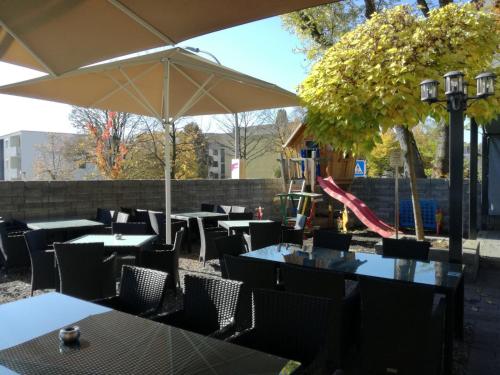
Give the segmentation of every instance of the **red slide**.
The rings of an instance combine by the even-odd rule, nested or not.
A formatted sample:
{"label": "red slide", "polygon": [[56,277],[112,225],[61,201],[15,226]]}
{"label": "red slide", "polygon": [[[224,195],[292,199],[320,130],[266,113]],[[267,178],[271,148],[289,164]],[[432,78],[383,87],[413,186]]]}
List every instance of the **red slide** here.
{"label": "red slide", "polygon": [[317,180],[322,189],[330,196],[347,206],[356,216],[359,220],[371,230],[386,238],[391,237],[395,234],[395,229],[382,221],[373,213],[363,201],[351,194],[341,189],[334,181],[332,177],[325,178],[317,177]]}

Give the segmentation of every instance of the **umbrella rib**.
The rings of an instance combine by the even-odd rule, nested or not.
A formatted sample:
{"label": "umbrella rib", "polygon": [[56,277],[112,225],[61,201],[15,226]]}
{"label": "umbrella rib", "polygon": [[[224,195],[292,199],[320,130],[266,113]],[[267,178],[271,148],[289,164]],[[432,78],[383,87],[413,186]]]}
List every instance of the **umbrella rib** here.
{"label": "umbrella rib", "polygon": [[[122,89],[121,87],[118,87],[102,97],[96,101],[90,106],[96,106],[96,105],[114,95],[114,94]],[[136,76],[134,77],[132,81],[138,80],[148,73],[157,66],[153,65],[147,69]],[[131,82],[127,82],[124,86],[128,86]],[[107,74],[109,78],[109,73],[105,72],[107,71],[102,71],[102,73],[107,73]]]}
{"label": "umbrella rib", "polygon": [[115,78],[108,74],[108,77],[118,86],[122,89],[131,97],[140,104],[147,110],[152,113],[152,115],[159,118],[158,114],[154,110],[147,105],[147,103],[144,103],[131,92],[130,91],[127,87],[116,80]]}
{"label": "umbrella rib", "polygon": [[159,116],[158,112],[154,109],[154,107],[139,88],[137,86],[130,78],[122,68],[118,69],[122,74],[125,77],[132,87],[142,100],[150,109],[158,118]]}
{"label": "umbrella rib", "polygon": [[188,110],[200,100],[204,93],[209,91],[213,86],[207,90],[207,89],[204,88],[212,81],[215,76],[216,75],[212,74],[208,78],[197,90],[178,112],[174,117],[176,119],[180,117]]}
{"label": "umbrella rib", "polygon": [[6,25],[4,21],[0,20],[0,26],[6,30],[19,44],[28,51],[37,62],[45,68],[47,72],[54,76],[56,76],[55,72],[47,65],[41,57],[40,57],[20,38],[18,36],[15,32]]}
{"label": "umbrella rib", "polygon": [[130,9],[117,0],[108,0],[109,3],[118,9],[140,25],[157,37],[169,45],[175,45],[176,43],[169,37],[157,29]]}
{"label": "umbrella rib", "polygon": [[[229,108],[218,99],[212,94],[208,92],[205,92],[205,94],[226,111],[229,113],[235,113],[235,111],[234,111]],[[197,87],[200,87],[200,84],[193,79],[179,67],[175,64],[171,64],[175,69],[189,81]]]}
{"label": "umbrella rib", "polygon": [[263,89],[269,89],[279,91],[281,94],[289,96],[296,96],[295,94],[276,85],[245,74],[220,65],[216,65],[210,62],[206,62],[200,59],[203,63],[203,65],[195,63],[196,60],[186,61],[179,58],[173,57],[169,59],[175,64],[207,72],[214,73],[226,79]]}

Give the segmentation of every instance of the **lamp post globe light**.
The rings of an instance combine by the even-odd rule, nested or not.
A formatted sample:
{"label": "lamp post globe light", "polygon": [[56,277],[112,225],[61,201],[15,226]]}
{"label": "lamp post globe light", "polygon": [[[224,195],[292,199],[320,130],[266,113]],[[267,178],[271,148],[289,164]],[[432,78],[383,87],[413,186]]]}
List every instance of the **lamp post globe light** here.
{"label": "lamp post globe light", "polygon": [[449,124],[450,128],[449,135],[449,261],[460,263],[462,259],[462,240],[463,224],[462,211],[464,144],[464,113],[467,108],[467,101],[473,99],[483,99],[494,94],[495,74],[488,72],[482,73],[475,77],[476,81],[476,96],[468,96],[467,84],[464,80],[464,74],[458,70],[444,74],[446,99],[438,100],[438,81],[429,79],[421,82],[421,100],[430,104],[437,102],[446,102],[449,115]]}

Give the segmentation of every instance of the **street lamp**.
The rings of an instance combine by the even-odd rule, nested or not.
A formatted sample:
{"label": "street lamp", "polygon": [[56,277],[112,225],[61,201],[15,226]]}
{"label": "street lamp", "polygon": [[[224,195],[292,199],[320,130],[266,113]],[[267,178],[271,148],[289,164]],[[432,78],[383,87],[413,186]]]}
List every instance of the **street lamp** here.
{"label": "street lamp", "polygon": [[495,74],[490,72],[484,72],[475,77],[477,85],[477,89],[476,94],[478,98],[484,98],[493,95],[494,93],[495,78],[496,78]]}
{"label": "street lamp", "polygon": [[215,55],[207,51],[201,50],[198,48],[187,46],[188,47],[183,47],[187,50],[196,53],[202,53],[208,55],[213,58],[218,65],[222,65]]}
{"label": "street lamp", "polygon": [[477,88],[476,96],[468,96],[467,84],[464,80],[464,73],[457,71],[453,71],[444,74],[446,99],[442,100],[438,99],[438,82],[434,80],[425,80],[421,82],[421,100],[430,104],[437,102],[446,102],[449,115],[450,130],[449,133],[449,181],[449,257],[452,262],[461,262],[462,256],[462,232],[463,228],[462,213],[463,175],[464,131],[464,113],[467,108],[467,101],[473,99],[483,99],[494,94],[495,74],[487,72],[479,74],[476,78]]}

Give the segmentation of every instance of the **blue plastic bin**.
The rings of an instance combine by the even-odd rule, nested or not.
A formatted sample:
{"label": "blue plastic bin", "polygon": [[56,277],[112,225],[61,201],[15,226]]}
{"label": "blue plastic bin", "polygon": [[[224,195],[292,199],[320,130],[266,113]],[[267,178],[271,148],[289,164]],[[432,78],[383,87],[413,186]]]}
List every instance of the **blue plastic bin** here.
{"label": "blue plastic bin", "polygon": [[[431,230],[436,230],[436,218],[437,204],[435,200],[420,200],[422,218],[424,229]],[[400,201],[399,221],[400,227],[409,228],[414,228],[415,226],[413,211],[412,201],[408,199]]]}

